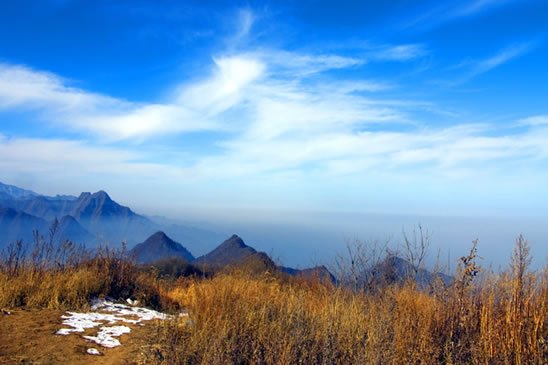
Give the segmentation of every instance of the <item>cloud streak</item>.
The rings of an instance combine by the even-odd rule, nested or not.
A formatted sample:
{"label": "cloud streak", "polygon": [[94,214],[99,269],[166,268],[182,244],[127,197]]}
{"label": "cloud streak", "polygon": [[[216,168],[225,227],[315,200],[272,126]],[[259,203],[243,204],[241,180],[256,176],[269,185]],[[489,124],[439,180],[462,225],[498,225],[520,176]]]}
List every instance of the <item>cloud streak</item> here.
{"label": "cloud streak", "polygon": [[515,0],[472,0],[465,2],[442,2],[436,3],[436,7],[430,8],[419,16],[403,24],[403,28],[408,29],[408,28],[427,29],[435,28],[450,22],[460,19],[468,18],[480,15],[513,2],[518,2]]}
{"label": "cloud streak", "polygon": [[516,59],[525,55],[535,49],[536,43],[531,41],[522,43],[510,45],[500,50],[495,54],[483,59],[474,61],[464,61],[457,65],[450,67],[451,71],[461,71],[462,73],[459,77],[450,81],[444,81],[438,82],[439,84],[452,87],[461,85],[470,81],[482,75],[490,72]]}

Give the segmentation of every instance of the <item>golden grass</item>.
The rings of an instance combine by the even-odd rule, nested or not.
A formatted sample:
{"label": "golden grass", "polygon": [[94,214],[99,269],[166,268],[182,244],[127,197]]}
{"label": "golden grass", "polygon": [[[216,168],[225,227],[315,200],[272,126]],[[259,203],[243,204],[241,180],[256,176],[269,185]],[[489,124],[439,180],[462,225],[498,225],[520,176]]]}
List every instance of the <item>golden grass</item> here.
{"label": "golden grass", "polygon": [[514,262],[510,271],[500,274],[486,273],[476,285],[468,278],[476,275],[477,266],[465,265],[453,286],[426,291],[418,289],[413,282],[372,292],[353,292],[343,288],[300,280],[283,279],[267,274],[261,277],[239,274],[219,275],[209,279],[183,279],[167,294],[169,298],[190,311],[191,323],[185,318],[159,325],[154,334],[153,343],[143,361],[147,363],[172,364],[542,364],[548,363],[548,272],[534,274],[514,271]]}
{"label": "golden grass", "polygon": [[106,250],[100,252],[93,258],[82,256],[82,260],[70,265],[39,265],[30,260],[23,260],[15,267],[5,263],[0,264],[0,308],[13,308],[18,307],[60,309],[75,309],[89,306],[91,299],[99,297],[111,297],[124,299],[130,297],[135,298],[146,304],[159,308],[173,308],[173,304],[169,300],[165,294],[169,287],[167,283],[149,272],[141,271],[119,252]]}
{"label": "golden grass", "polygon": [[116,298],[135,297],[160,309],[186,308],[191,316],[160,323],[151,331],[149,347],[143,352],[141,362],[149,364],[548,364],[548,266],[541,272],[528,272],[528,248],[525,241],[519,238],[509,270],[499,274],[484,272],[478,277],[479,268],[475,262],[475,248],[464,258],[451,286],[436,285],[426,290],[410,281],[402,285],[387,285],[377,290],[362,291],[270,273],[258,274],[248,270],[234,271],[207,278],[180,278],[176,280],[161,279],[153,272],[139,270],[121,254],[112,252],[81,260],[69,265],[45,266],[23,260],[17,267],[0,263],[0,307],[69,308],[85,307],[94,296],[112,296]]}

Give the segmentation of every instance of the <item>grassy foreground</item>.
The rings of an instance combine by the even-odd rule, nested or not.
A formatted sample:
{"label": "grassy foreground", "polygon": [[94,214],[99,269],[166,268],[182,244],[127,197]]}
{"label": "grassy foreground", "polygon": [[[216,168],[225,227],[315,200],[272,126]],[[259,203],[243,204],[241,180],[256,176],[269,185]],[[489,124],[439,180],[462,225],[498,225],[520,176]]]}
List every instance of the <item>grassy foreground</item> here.
{"label": "grassy foreground", "polygon": [[22,307],[74,309],[87,307],[90,299],[98,296],[135,297],[147,304],[166,311],[188,310],[191,316],[159,323],[150,329],[149,344],[139,360],[143,363],[170,364],[482,364],[548,364],[548,268],[538,272],[528,272],[529,254],[526,242],[519,239],[508,269],[501,273],[479,273],[474,253],[462,258],[453,285],[447,286],[437,283],[427,289],[420,289],[411,281],[358,291],[323,283],[287,277],[276,273],[252,274],[245,270],[219,274],[208,278],[190,277],[160,277],[156,270],[144,270],[135,266],[121,252],[103,251],[93,257],[78,254],[78,259],[57,261],[53,258],[15,259],[6,254],[0,266],[0,308]]}

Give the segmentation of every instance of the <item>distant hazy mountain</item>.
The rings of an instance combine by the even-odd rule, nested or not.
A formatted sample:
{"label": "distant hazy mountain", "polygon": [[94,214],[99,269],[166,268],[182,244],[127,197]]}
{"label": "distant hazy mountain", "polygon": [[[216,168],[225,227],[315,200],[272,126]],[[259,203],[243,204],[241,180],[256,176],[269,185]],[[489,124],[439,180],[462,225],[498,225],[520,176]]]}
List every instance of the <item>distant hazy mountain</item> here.
{"label": "distant hazy mountain", "polygon": [[191,251],[199,253],[207,252],[215,248],[217,242],[221,242],[225,239],[226,235],[218,232],[198,227],[194,225],[194,223],[174,220],[159,216],[145,216],[155,224],[158,229],[164,231],[169,236],[180,242],[185,242],[185,244]]}
{"label": "distant hazy mountain", "polygon": [[18,187],[11,185],[4,184],[0,182],[0,197],[5,196],[17,199],[28,197],[38,196],[39,194],[29,190],[22,189]]}
{"label": "distant hazy mountain", "polygon": [[302,277],[307,279],[325,281],[333,283],[336,283],[336,279],[334,276],[325,266],[321,265],[322,266],[317,266],[310,268],[300,269],[296,269],[288,267],[280,267],[281,271],[293,276]]}
{"label": "distant hazy mountain", "polygon": [[246,245],[244,241],[237,235],[233,235],[226,240],[211,252],[196,259],[193,263],[199,267],[218,269],[237,266],[252,272],[280,271],[293,276],[297,276],[309,279],[314,279],[327,280],[335,284],[335,278],[324,265],[300,270],[287,267],[277,266],[271,258],[266,253],[256,251],[253,247]]}
{"label": "distant hazy mountain", "polygon": [[42,196],[25,196],[20,198],[12,198],[14,197],[0,199],[0,206],[9,207],[22,211],[26,213],[46,220],[51,221],[57,217],[61,217],[67,215],[72,215],[73,201],[64,199],[59,199]]}
{"label": "distant hazy mountain", "polygon": [[[4,190],[11,192],[0,195],[0,207],[11,208],[51,223],[54,219],[63,219],[62,217],[72,217],[73,219],[65,218],[63,230],[63,239],[68,239],[93,247],[99,243],[119,245],[123,240],[130,244],[141,241],[159,228],[159,227],[146,218],[135,213],[129,208],[121,205],[112,200],[106,192],[102,191],[94,193],[82,193],[78,198],[65,195],[58,195],[54,197],[49,197],[33,194],[24,193],[11,194],[19,188],[12,187]],[[4,233],[4,237],[12,238],[21,236],[21,234],[6,226],[0,233]],[[7,240],[0,237],[0,245]]]}
{"label": "distant hazy mountain", "polygon": [[239,263],[240,262],[252,255],[257,254],[257,252],[254,248],[247,246],[241,238],[234,234],[212,251],[207,254],[197,258],[195,262],[199,264],[211,266],[225,266]]}
{"label": "distant hazy mountain", "polygon": [[62,241],[66,240],[70,240],[77,243],[87,243],[91,244],[97,239],[95,235],[92,234],[80,225],[76,219],[70,215],[66,215],[59,220],[59,224],[57,234],[56,232],[56,237]]}
{"label": "distant hazy mountain", "polygon": [[121,205],[112,200],[106,192],[102,191],[97,192],[92,194],[88,192],[83,193],[73,202],[74,204],[72,215],[79,220],[98,221],[103,219],[122,218],[130,219],[138,216],[129,208]]}
{"label": "distant hazy mountain", "polygon": [[[76,197],[68,195],[44,196],[31,191],[0,183],[0,208],[10,208],[42,220],[46,221],[46,228],[40,230],[44,235],[47,231],[48,225],[56,218],[60,220],[67,216],[73,217],[75,221],[66,219],[64,231],[65,238],[70,239],[78,243],[83,243],[90,247],[96,246],[97,244],[118,245],[123,241],[127,241],[128,247],[141,242],[156,231],[164,231],[176,240],[188,243],[192,248],[202,252],[207,248],[212,247],[212,243],[220,241],[222,237],[218,233],[170,221],[157,217],[153,220],[133,212],[130,208],[117,203],[104,191],[93,193],[85,192]],[[32,231],[28,234],[24,234],[6,225],[0,230],[0,249],[7,243],[12,242],[14,237],[27,239],[32,236]]]}
{"label": "distant hazy mountain", "polygon": [[432,284],[437,280],[441,280],[444,284],[448,285],[453,282],[453,278],[445,274],[432,272],[423,268],[416,268],[408,261],[402,258],[395,256],[389,256],[373,268],[370,273],[373,283],[377,283],[380,282],[388,284],[401,283],[409,279],[413,279],[419,286],[425,288]]}
{"label": "distant hazy mountain", "polygon": [[194,259],[193,255],[183,246],[179,243],[174,241],[170,238],[162,231],[158,231],[141,243],[136,245],[130,252],[135,258],[138,263],[150,263],[155,262],[169,258],[181,258],[189,262],[193,261]]}
{"label": "distant hazy mountain", "polygon": [[49,223],[42,219],[12,208],[6,208],[0,207],[0,250],[6,245],[14,242],[17,240],[21,239],[27,242],[31,242],[33,238],[33,231],[37,230],[41,232],[45,232],[49,226]]}
{"label": "distant hazy mountain", "polygon": [[108,194],[104,191],[100,191],[95,193],[83,193],[73,202],[73,207],[71,213],[84,228],[98,236],[100,241],[118,244],[125,240],[129,244],[135,243],[141,241],[159,228],[156,225],[146,218],[133,212],[130,208],[123,206],[112,200]]}

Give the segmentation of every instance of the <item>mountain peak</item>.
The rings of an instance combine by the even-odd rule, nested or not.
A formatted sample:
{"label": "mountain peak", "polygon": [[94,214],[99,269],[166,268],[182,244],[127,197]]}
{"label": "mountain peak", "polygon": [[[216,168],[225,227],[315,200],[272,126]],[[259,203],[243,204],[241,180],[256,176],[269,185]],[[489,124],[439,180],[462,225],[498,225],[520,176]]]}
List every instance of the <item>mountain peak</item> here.
{"label": "mountain peak", "polygon": [[76,219],[97,220],[100,218],[131,218],[136,214],[130,209],[115,202],[110,197],[105,191],[101,190],[92,194],[88,192],[81,193],[76,202],[76,207],[72,214]]}
{"label": "mountain peak", "polygon": [[82,200],[90,197],[91,195],[91,193],[89,192],[82,192],[77,199],[80,200]]}
{"label": "mountain peak", "polygon": [[149,263],[171,257],[179,257],[184,259],[189,262],[194,260],[194,258],[190,252],[183,246],[179,243],[174,241],[162,231],[157,231],[146,239],[143,243],[136,245],[131,251],[135,256],[138,263]]}
{"label": "mountain peak", "polygon": [[241,238],[234,234],[209,253],[197,259],[197,262],[208,265],[218,265],[222,266],[241,262],[249,256],[257,254],[257,252],[254,248],[247,246]]}
{"label": "mountain peak", "polygon": [[245,243],[242,238],[235,234],[233,234],[233,235],[222,243],[219,247],[226,247],[243,248],[250,247],[245,244]]}
{"label": "mountain peak", "polygon": [[174,241],[162,231],[157,231],[146,239],[145,242],[153,242],[166,244],[175,243],[177,243]]}
{"label": "mountain peak", "polygon": [[104,190],[100,190],[98,191],[91,196],[94,197],[102,199],[111,200],[110,196]]}

